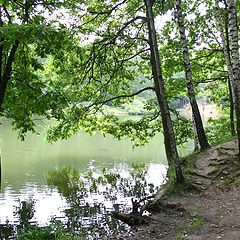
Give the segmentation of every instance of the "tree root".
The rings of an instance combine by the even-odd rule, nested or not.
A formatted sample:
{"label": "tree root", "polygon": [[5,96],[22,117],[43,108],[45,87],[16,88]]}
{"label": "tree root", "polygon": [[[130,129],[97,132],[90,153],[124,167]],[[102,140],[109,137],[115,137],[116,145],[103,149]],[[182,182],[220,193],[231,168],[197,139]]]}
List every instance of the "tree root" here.
{"label": "tree root", "polygon": [[[152,203],[152,199],[154,198],[154,194],[153,196],[149,196],[141,199],[139,200],[134,200],[133,198],[131,199],[132,205],[132,211],[131,213],[127,213],[113,212],[112,214],[116,219],[120,220],[125,223],[126,223],[131,226],[136,226],[148,223],[149,221],[149,217],[145,216],[143,216],[143,213],[147,208],[150,203]],[[143,205],[141,205],[142,202],[147,202]]]}
{"label": "tree root", "polygon": [[133,226],[137,226],[148,223],[150,219],[149,218],[148,216],[143,216],[139,214],[131,213],[123,213],[113,212],[112,215],[117,219],[127,224],[132,227]]}

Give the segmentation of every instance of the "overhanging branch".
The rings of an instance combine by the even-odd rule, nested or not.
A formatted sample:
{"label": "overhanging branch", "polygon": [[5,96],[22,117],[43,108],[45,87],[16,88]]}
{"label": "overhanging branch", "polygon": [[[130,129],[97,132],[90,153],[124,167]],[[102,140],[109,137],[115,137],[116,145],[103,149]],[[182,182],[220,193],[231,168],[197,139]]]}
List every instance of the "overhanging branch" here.
{"label": "overhanging branch", "polygon": [[115,44],[115,42],[119,36],[122,36],[124,31],[127,27],[133,23],[138,20],[142,20],[142,21],[146,22],[146,18],[142,16],[137,16],[128,21],[124,23],[122,27],[118,30],[116,34],[114,34],[114,36],[106,38],[101,39],[101,40],[95,42],[95,44],[99,44],[103,43],[102,48],[112,44]]}
{"label": "overhanging branch", "polygon": [[201,59],[210,57],[217,52],[223,52],[223,49],[212,49],[208,51],[210,51],[208,54],[201,56],[190,59],[193,61],[200,60]]}
{"label": "overhanging branch", "polygon": [[155,91],[155,88],[153,87],[146,87],[144,88],[143,88],[136,92],[131,94],[124,94],[110,98],[103,101],[95,102],[86,107],[86,111],[88,111],[91,107],[95,106],[99,106],[95,109],[95,113],[96,112],[103,106],[109,102],[119,99],[124,98],[130,98],[136,96],[145,91],[146,91],[150,90]]}
{"label": "overhanging branch", "polygon": [[5,5],[2,5],[4,11],[7,17],[9,25],[10,24],[12,24],[12,18],[7,9]]}
{"label": "overhanging branch", "polygon": [[202,68],[202,69],[206,69],[206,68],[210,70],[212,70],[216,72],[228,73],[226,72],[228,71],[224,70],[216,69],[213,65],[212,63],[212,66],[214,67],[206,66],[205,64],[201,64],[197,62],[194,63],[194,64]]}
{"label": "overhanging branch", "polygon": [[93,11],[90,9],[88,9],[88,13],[100,15],[106,15],[104,14],[109,15],[113,12],[113,11],[126,2],[126,0],[123,0],[123,1],[117,4],[109,10],[100,12],[94,11]]}
{"label": "overhanging branch", "polygon": [[213,78],[204,79],[196,81],[197,84],[202,83],[207,83],[217,81],[221,81],[228,80],[228,76],[225,77]]}
{"label": "overhanging branch", "polygon": [[140,94],[141,93],[145,91],[146,91],[150,90],[155,91],[155,88],[153,87],[146,87],[142,89],[141,89],[138,91],[134,93],[130,94],[125,94],[114,97],[101,102],[99,103],[104,105],[108,102],[118,99],[123,98],[128,98],[133,97]]}
{"label": "overhanging branch", "polygon": [[130,60],[136,57],[142,53],[146,52],[150,50],[150,48],[146,48],[148,49],[144,49],[133,55],[127,58],[125,58],[118,61],[120,62],[125,62]]}

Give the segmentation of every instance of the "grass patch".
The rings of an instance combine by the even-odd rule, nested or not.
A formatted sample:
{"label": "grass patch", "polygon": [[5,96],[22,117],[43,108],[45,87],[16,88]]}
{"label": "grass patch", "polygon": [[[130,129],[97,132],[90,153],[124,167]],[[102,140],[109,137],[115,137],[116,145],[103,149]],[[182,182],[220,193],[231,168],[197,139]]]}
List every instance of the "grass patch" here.
{"label": "grass patch", "polygon": [[196,188],[191,185],[191,184],[186,181],[185,182],[181,184],[177,184],[174,182],[169,182],[164,185],[164,188],[166,195],[177,196],[182,196],[188,193],[192,192],[196,192],[197,190]]}
{"label": "grass patch", "polygon": [[203,218],[195,213],[192,213],[190,222],[183,224],[179,226],[179,230],[176,235],[175,234],[174,240],[183,240],[187,238],[189,234],[190,233],[199,229],[203,226],[204,222],[205,222]]}
{"label": "grass patch", "polygon": [[[188,193],[193,192],[195,193],[200,192],[199,189],[198,189],[191,184],[191,181],[189,181],[189,177],[188,174],[191,167],[189,166],[188,165],[189,170],[186,170],[185,168],[184,175],[185,179],[184,183],[178,184],[180,183],[176,183],[174,177],[175,175],[174,170],[169,168],[167,173],[168,179],[167,183],[163,185],[164,191],[167,194],[165,195],[182,196]],[[190,163],[193,164],[193,161]]]}
{"label": "grass patch", "polygon": [[22,240],[45,240],[43,239],[50,240],[83,240],[87,239],[86,235],[81,233],[77,235],[72,233],[67,232],[67,231],[62,224],[58,223],[57,225],[56,223],[45,227],[40,227],[36,225],[30,225],[24,228],[19,229],[17,232],[17,239]]}

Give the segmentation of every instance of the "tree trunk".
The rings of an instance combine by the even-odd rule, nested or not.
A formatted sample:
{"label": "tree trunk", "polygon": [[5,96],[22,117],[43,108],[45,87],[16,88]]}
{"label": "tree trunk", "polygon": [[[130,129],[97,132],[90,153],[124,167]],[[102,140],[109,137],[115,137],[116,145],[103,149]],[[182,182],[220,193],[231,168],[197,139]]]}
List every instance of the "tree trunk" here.
{"label": "tree trunk", "polygon": [[[230,110],[230,121],[231,135],[234,136],[236,135],[235,124],[235,109],[235,102],[234,85],[233,71],[232,67],[230,50],[229,35],[228,22],[229,22],[228,18],[228,14],[226,14],[225,23],[226,41],[227,53],[226,53],[228,57],[230,65],[230,73],[228,73],[228,76],[230,75],[230,77],[228,77],[228,83],[229,92]],[[227,10],[227,6],[225,6],[226,11]]]}
{"label": "tree trunk", "polygon": [[180,36],[184,61],[185,74],[189,100],[191,105],[193,117],[196,126],[196,130],[201,150],[204,150],[210,147],[206,136],[202,121],[201,116],[195,96],[195,95],[192,78],[192,74],[190,62],[188,45],[187,38],[185,32],[185,28],[182,13],[181,4],[181,0],[176,0],[175,5],[176,9],[175,14],[178,25]]}
{"label": "tree trunk", "polygon": [[[3,61],[3,44],[0,44],[0,81],[1,83],[2,77],[2,67],[3,63],[2,65]],[[0,8],[0,29],[3,25],[2,16],[2,8]],[[0,43],[3,41],[3,38],[0,38]]]}
{"label": "tree trunk", "polygon": [[180,183],[184,182],[184,178],[182,173],[180,161],[179,156],[177,150],[174,132],[171,119],[169,108],[165,91],[164,83],[162,75],[162,71],[160,58],[159,53],[155,26],[151,0],[144,0],[146,8],[146,12],[148,27],[149,42],[150,46],[151,58],[152,71],[157,98],[161,113],[163,128],[164,139],[165,147],[166,154],[170,169],[172,166],[175,170],[176,178],[176,182]]}
{"label": "tree trunk", "polygon": [[233,94],[231,84],[229,78],[228,80],[228,84],[229,94],[230,110],[229,114],[230,122],[231,135],[234,136],[236,135],[235,129],[234,114],[234,107]]}
{"label": "tree trunk", "polygon": [[0,82],[0,110],[2,105],[2,104],[4,100],[5,93],[6,91],[7,85],[11,77],[12,71],[12,65],[14,61],[14,59],[17,49],[19,45],[19,41],[17,40],[16,40],[12,47],[9,55],[8,58],[4,72],[2,78]]}
{"label": "tree trunk", "polygon": [[[229,90],[230,110],[230,121],[231,133],[233,137],[235,134],[234,115],[235,96],[234,91],[234,85],[233,70],[231,60],[230,48],[229,44],[228,23],[228,17],[227,15],[224,21],[223,16],[221,10],[219,6],[219,0],[215,0],[215,6],[217,10],[217,18],[219,31],[222,44],[223,47],[225,60],[228,71],[228,80]],[[225,35],[224,32],[224,27],[225,29]],[[224,25],[222,24],[225,23]]]}
{"label": "tree trunk", "polygon": [[199,142],[197,132],[196,124],[195,123],[193,113],[192,115],[192,123],[194,135],[194,152],[199,150],[200,149],[199,146]]}
{"label": "tree trunk", "polygon": [[238,27],[236,9],[236,2],[233,0],[227,0],[229,19],[230,40],[231,53],[232,59],[233,79],[233,85],[235,97],[235,109],[237,121],[237,133],[238,137],[239,155],[240,157],[240,71],[239,54],[238,33]]}
{"label": "tree trunk", "polygon": [[1,192],[2,182],[2,165],[1,154],[1,150],[0,153],[0,190]]}

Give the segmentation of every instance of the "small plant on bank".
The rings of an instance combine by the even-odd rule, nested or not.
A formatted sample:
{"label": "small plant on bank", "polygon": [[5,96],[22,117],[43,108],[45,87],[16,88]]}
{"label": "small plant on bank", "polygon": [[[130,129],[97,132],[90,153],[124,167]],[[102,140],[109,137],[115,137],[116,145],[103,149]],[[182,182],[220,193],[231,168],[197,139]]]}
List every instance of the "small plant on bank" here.
{"label": "small plant on bank", "polygon": [[200,228],[204,223],[204,219],[200,216],[195,213],[190,213],[190,218],[191,218],[190,222],[182,224],[183,225],[179,226],[179,230],[176,235],[175,234],[174,240],[181,240],[188,239],[188,234],[196,230],[200,229]]}
{"label": "small plant on bank", "polygon": [[18,217],[19,221],[19,225],[16,226],[15,230],[13,230],[11,234],[15,236],[17,240],[82,240],[86,239],[86,236],[83,231],[76,234],[68,231],[67,230],[63,224],[59,221],[53,219],[49,225],[47,226],[40,226],[32,222],[31,221],[34,215],[35,209],[34,211],[35,202],[32,200],[24,200],[26,201],[21,201],[17,207],[16,206],[15,215]]}
{"label": "small plant on bank", "polygon": [[35,225],[29,225],[28,227],[19,229],[17,232],[17,239],[20,240],[85,240],[87,236],[77,236],[76,234],[72,234],[66,231],[65,227],[60,223],[53,223],[48,226],[42,227]]}

